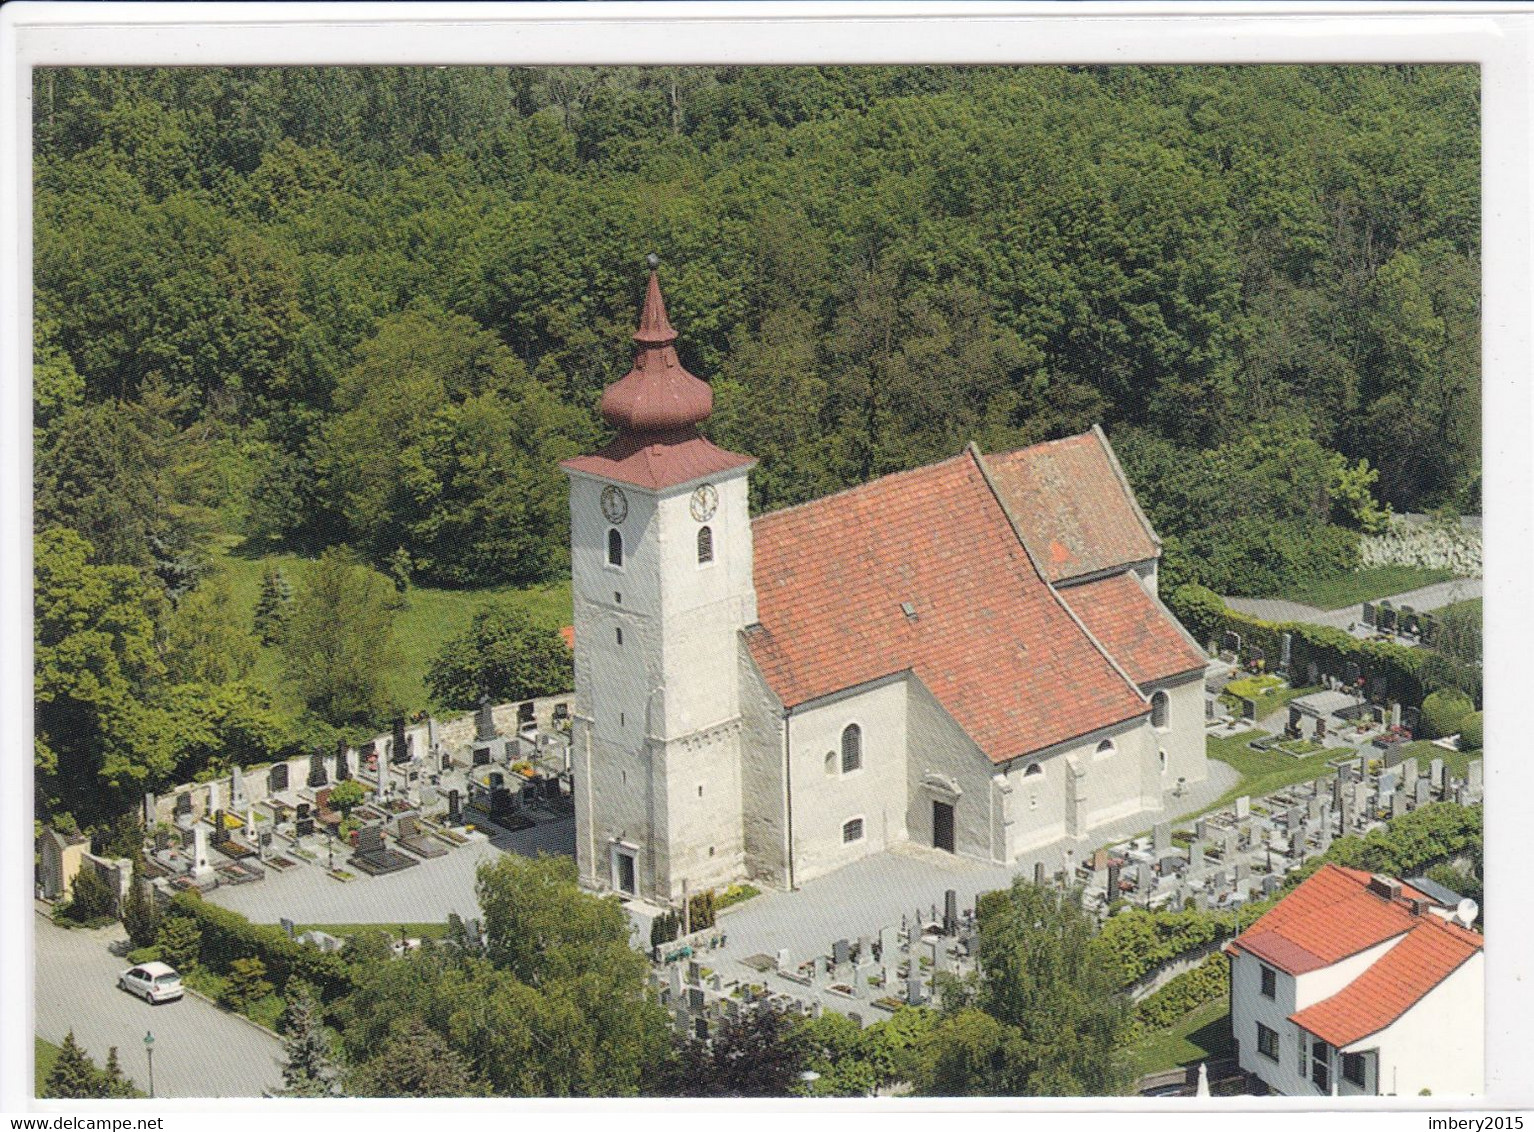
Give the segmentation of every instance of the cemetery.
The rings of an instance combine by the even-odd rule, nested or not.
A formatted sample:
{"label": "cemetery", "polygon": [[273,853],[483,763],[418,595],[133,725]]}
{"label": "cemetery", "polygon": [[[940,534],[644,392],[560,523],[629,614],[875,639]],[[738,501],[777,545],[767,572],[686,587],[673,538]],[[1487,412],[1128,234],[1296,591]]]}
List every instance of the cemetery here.
{"label": "cemetery", "polygon": [[396,719],[389,735],[379,735],[355,748],[340,743],[336,750],[257,767],[232,767],[226,777],[144,797],[146,879],[165,899],[185,889],[206,892],[222,887],[281,881],[282,874],[318,872],[342,884],[401,872],[506,832],[569,821],[571,815],[567,696],[481,707],[476,713],[443,723],[429,717],[414,723]]}

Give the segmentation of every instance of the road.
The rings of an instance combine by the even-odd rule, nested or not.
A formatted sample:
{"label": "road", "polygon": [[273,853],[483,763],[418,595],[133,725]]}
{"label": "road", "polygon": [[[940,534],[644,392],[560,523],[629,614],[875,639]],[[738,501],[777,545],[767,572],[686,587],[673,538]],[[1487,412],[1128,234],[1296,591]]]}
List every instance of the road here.
{"label": "road", "polygon": [[110,1047],[116,1045],[122,1069],[144,1093],[149,1091],[144,1036],[153,1031],[155,1094],[161,1097],[259,1097],[264,1090],[281,1087],[282,1043],[260,1029],[193,996],[155,1006],[117,989],[116,978],[129,965],[108,949],[125,934],[119,925],[96,930],[66,930],[35,914],[35,1032],[49,1042],[60,1045],[69,1030],[99,1065],[104,1064]]}

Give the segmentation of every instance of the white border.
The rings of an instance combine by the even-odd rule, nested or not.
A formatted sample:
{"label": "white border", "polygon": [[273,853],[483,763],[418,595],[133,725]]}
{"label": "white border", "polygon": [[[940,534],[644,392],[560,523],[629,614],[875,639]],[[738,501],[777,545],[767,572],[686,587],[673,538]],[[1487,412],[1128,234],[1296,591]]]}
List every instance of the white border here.
{"label": "white border", "polygon": [[[1512,719],[1528,702],[1530,620],[1524,578],[1530,561],[1530,396],[1530,138],[1534,115],[1530,4],[1128,3],[932,3],[292,4],[51,4],[21,0],[0,11],[0,381],[4,434],[19,440],[10,457],[0,453],[0,557],[6,646],[0,653],[0,708],[9,727],[0,797],[6,865],[0,872],[0,904],[7,929],[0,939],[0,1001],[7,1003],[0,1043],[0,1111],[102,1112],[125,1107],[30,1101],[29,1013],[17,1007],[30,1001],[30,693],[29,416],[30,234],[29,67],[51,65],[404,63],[408,64],[840,62],[1016,63],[1477,62],[1483,75],[1484,510],[1487,566],[1486,697],[1491,748],[1508,756],[1487,766],[1489,911],[1487,1072],[1490,1107],[1531,1106],[1534,1095],[1526,1065],[1534,1006],[1526,866],[1514,863],[1529,821],[1508,799],[1534,797],[1534,776]],[[638,1111],[675,1123],[676,1102],[345,1102],[345,1123],[407,1113],[411,1123],[447,1108],[603,1113],[609,1120]],[[1118,1101],[910,1101],[903,1110],[1133,1112],[1136,1122],[1186,1124],[1190,1103]],[[1200,1111],[1262,1127],[1312,1105],[1304,1100],[1268,1100],[1203,1102]],[[273,1112],[279,1102],[155,1102],[152,1113]],[[741,1119],[740,1107],[696,1101],[682,1120]],[[816,1104],[758,1103],[753,1110],[841,1112],[856,1102]],[[280,1120],[337,1107],[282,1101]],[[1363,1127],[1389,1118],[1338,1102]],[[1371,1107],[1420,1110],[1434,1103],[1398,1098]]]}

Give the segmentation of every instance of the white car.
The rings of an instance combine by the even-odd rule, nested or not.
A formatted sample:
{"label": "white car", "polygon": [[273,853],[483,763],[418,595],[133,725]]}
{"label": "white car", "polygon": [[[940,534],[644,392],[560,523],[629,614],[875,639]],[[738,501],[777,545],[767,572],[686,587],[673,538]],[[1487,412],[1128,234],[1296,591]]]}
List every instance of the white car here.
{"label": "white car", "polygon": [[123,973],[118,980],[119,988],[143,997],[147,1002],[154,1004],[181,998],[184,993],[180,974],[164,962],[147,962],[136,966]]}

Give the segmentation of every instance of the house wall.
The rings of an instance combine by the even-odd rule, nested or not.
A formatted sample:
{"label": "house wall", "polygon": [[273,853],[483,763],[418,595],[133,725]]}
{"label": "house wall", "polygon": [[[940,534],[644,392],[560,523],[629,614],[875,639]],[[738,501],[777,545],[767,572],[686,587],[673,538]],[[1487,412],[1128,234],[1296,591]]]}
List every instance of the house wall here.
{"label": "house wall", "polygon": [[1324,968],[1296,977],[1295,1010],[1301,1010],[1337,994],[1404,938],[1404,934],[1383,942]]}
{"label": "house wall", "polygon": [[[790,711],[787,721],[791,785],[793,874],[796,885],[906,838],[908,735],[906,674],[902,674]],[[855,722],[862,730],[862,766],[846,775],[841,772],[841,742],[844,729]],[[850,844],[843,841],[843,825],[854,817],[863,819],[863,838]],[[753,752],[753,758],[770,757],[772,752]]]}
{"label": "house wall", "polygon": [[[1231,956],[1232,1033],[1238,1044],[1238,1062],[1242,1069],[1254,1074],[1277,1093],[1294,1096],[1317,1095],[1309,1080],[1308,1046],[1304,1048],[1304,1066],[1301,1070],[1301,1035],[1298,1027],[1287,1019],[1296,1009],[1297,978],[1276,968],[1275,998],[1269,999],[1261,994],[1262,961],[1246,952],[1237,950]],[[1257,1025],[1259,1021],[1278,1034],[1278,1056],[1276,1061],[1258,1052]]]}
{"label": "house wall", "polygon": [[1346,1048],[1350,1051],[1378,1049],[1379,1094],[1416,1097],[1424,1087],[1435,1097],[1479,1095],[1484,1092],[1484,953],[1477,952],[1389,1027]]}
{"label": "house wall", "polygon": [[914,675],[909,681],[908,711],[910,746],[905,785],[906,827],[909,838],[915,845],[933,846],[933,802],[944,802],[954,806],[954,851],[959,855],[990,861],[1004,861],[1009,834],[1008,816],[1015,820],[1017,795],[1008,780]]}

